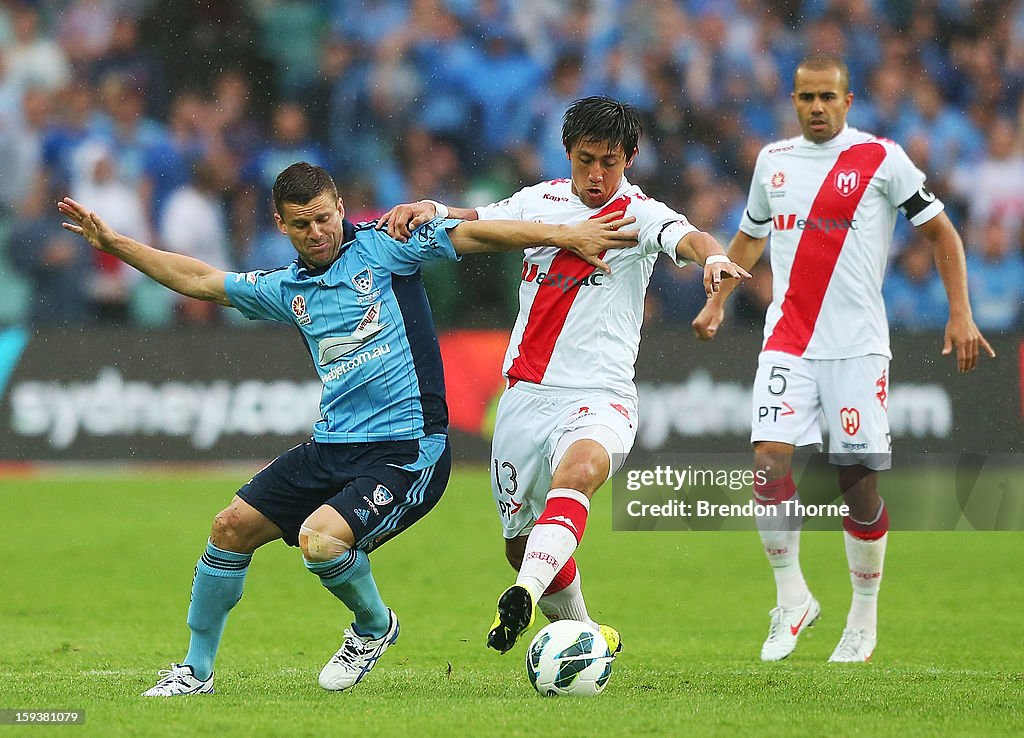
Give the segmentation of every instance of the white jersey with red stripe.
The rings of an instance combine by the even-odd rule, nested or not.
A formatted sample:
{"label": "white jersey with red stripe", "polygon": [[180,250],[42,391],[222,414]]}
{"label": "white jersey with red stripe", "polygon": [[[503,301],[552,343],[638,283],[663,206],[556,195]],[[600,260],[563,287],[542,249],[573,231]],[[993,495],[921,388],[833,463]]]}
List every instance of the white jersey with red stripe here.
{"label": "white jersey with red stripe", "polygon": [[525,250],[519,298],[519,311],[502,368],[509,381],[525,381],[546,386],[610,391],[635,400],[634,365],[638,354],[645,293],[659,252],[666,252],[680,267],[689,262],[676,256],[675,248],[680,238],[696,230],[682,214],[647,196],[624,178],[611,200],[602,209],[589,208],[573,193],[570,179],[558,179],[527,187],[500,202],[477,208],[479,219],[506,219],[557,224],[568,224],[620,211],[636,218],[639,245],[602,254],[613,274],[602,273],[571,253],[550,246]]}
{"label": "white jersey with red stripe", "polygon": [[800,136],[767,145],[758,157],[740,230],[754,238],[770,237],[770,258],[773,277],[773,299],[766,316],[764,350],[775,350],[811,359],[837,359],[876,354],[891,358],[887,321],[881,292],[897,211],[914,197],[914,209],[903,208],[916,227],[941,213],[943,204],[924,188],[925,177],[898,144],[846,126],[834,139],[818,145]]}

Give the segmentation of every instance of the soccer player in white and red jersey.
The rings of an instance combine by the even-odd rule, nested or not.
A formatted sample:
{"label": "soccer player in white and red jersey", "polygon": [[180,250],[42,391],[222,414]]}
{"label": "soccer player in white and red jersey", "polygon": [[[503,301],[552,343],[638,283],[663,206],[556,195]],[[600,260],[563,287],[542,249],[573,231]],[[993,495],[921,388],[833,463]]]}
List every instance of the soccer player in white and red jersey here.
{"label": "soccer player in white and red jersey", "polygon": [[[742,222],[729,247],[729,257],[749,270],[759,259],[770,234],[773,290],[753,392],[752,432],[757,478],[767,480],[754,486],[754,498],[764,506],[778,506],[797,495],[790,469],[794,446],[821,443],[818,415],[823,414],[829,433],[829,461],[838,467],[840,489],[850,512],[842,521],[853,594],[845,629],[829,661],[861,663],[870,659],[877,641],[877,602],[889,529],[887,510],[877,491],[877,472],[891,467],[891,448],[887,412],[890,351],[888,329],[881,288],[897,213],[902,212],[929,240],[950,306],[942,355],[956,349],[959,372],[975,368],[980,348],[995,356],[971,317],[962,242],[939,200],[925,187],[925,178],[898,144],[846,126],[846,117],[853,100],[847,67],[837,56],[818,54],[807,57],[797,66],[791,98],[803,136],[769,144],[759,153]],[[781,515],[759,517],[756,523],[777,584],[777,603],[760,657],[765,661],[780,661],[796,649],[798,636],[818,618],[821,609],[804,581],[798,559],[800,522],[781,514],[793,506],[774,507]],[[712,296],[692,324],[699,338],[712,339],[722,323],[730,284]]]}
{"label": "soccer player in white and red jersey", "polygon": [[[602,255],[611,271],[608,275],[575,258],[563,258],[550,248],[537,248],[526,251],[519,294],[520,307],[503,366],[509,387],[499,402],[491,461],[492,492],[503,526],[507,559],[518,572],[516,583],[501,595],[487,646],[506,653],[532,623],[536,604],[549,620],[574,619],[595,624],[587,611],[573,554],[582,538],[594,492],[622,465],[634,442],[637,426],[637,395],[633,380],[643,314],[644,297],[657,256],[663,251],[681,267],[690,261],[703,265],[706,294],[717,292],[723,278],[749,278],[749,274],[729,261],[717,240],[690,224],[684,216],[648,196],[623,176],[637,152],[642,129],[634,108],[606,97],[596,96],[575,101],[564,114],[562,135],[571,167],[571,177],[532,185],[497,203],[475,209],[450,208],[432,201],[396,206],[378,222],[400,240],[421,223],[441,213],[464,219],[506,219],[566,224],[620,212],[636,218],[638,246]],[[600,628],[614,653],[621,646],[618,632],[603,624]]]}

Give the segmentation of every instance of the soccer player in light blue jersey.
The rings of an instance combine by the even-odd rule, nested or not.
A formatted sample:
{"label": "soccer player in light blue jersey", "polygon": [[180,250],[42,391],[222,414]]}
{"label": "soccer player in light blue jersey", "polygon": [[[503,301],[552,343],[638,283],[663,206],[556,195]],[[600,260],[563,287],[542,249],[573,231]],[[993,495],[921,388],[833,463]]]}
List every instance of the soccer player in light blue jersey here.
{"label": "soccer player in light blue jersey", "polygon": [[324,388],[312,439],[285,452],[242,487],[227,508],[215,517],[209,541],[196,567],[187,619],[191,634],[188,652],[180,664],[173,664],[144,696],[170,696],[213,692],[213,664],[229,612],[240,599],[253,551],[276,538],[301,548],[306,567],[355,614],[341,647],[319,674],[321,687],[339,691],[357,685],[399,635],[398,618],[381,600],[367,554],[423,517],[440,500],[449,476],[448,420],[438,339],[420,276],[420,264],[437,259],[458,259],[462,254],[549,245],[567,249],[600,269],[608,267],[596,256],[607,249],[636,245],[636,234],[618,230],[634,221],[620,213],[570,226],[504,221],[468,222],[438,217],[419,227],[405,244],[368,225],[345,222],[343,203],[329,174],[319,167],[299,162],[282,171],[273,188],[276,224],[298,253],[292,265],[269,271],[227,274],[191,257],[155,249],[118,234],[84,206],[67,197],[58,204],[65,228],[178,293],[236,308],[249,318],[291,323],[301,332]]}

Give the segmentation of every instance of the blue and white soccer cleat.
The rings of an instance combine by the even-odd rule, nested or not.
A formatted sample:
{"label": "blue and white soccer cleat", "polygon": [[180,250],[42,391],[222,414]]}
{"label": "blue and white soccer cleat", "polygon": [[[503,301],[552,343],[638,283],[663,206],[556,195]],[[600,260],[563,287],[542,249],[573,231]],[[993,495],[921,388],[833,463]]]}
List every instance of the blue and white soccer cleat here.
{"label": "blue and white soccer cleat", "polygon": [[196,694],[212,694],[214,690],[214,678],[212,672],[208,679],[202,680],[196,678],[192,667],[188,665],[172,664],[170,669],[161,670],[157,673],[161,678],[154,686],[141,695],[148,697],[166,697]]}
{"label": "blue and white soccer cleat", "polygon": [[366,676],[389,646],[397,641],[400,629],[397,617],[393,611],[389,609],[389,628],[382,637],[375,639],[362,637],[349,628],[344,631],[345,640],[342,646],[323,668],[319,676],[319,683],[322,688],[332,691],[341,691],[355,686]]}
{"label": "blue and white soccer cleat", "polygon": [[769,633],[762,647],[761,654],[761,661],[779,661],[789,656],[796,648],[799,635],[816,622],[820,615],[820,605],[811,594],[800,606],[790,608],[776,607],[770,611],[771,620]]}

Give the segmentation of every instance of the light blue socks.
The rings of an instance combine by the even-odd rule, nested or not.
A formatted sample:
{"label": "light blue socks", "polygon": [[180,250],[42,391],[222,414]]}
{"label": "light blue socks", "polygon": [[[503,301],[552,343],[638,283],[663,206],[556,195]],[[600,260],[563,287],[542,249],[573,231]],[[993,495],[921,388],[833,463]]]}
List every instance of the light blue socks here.
{"label": "light blue socks", "polygon": [[196,566],[187,621],[191,634],[188,652],[182,663],[192,667],[196,677],[203,680],[208,679],[212,673],[214,661],[229,613],[242,596],[244,580],[252,555],[225,551],[208,542],[206,549]]}
{"label": "light blue socks", "polygon": [[323,585],[352,611],[354,615],[353,627],[358,634],[364,637],[379,638],[387,633],[390,623],[389,610],[382,600],[372,575],[369,561],[365,552],[353,549],[332,560],[324,562],[311,562],[304,559],[307,568],[319,576]]}

